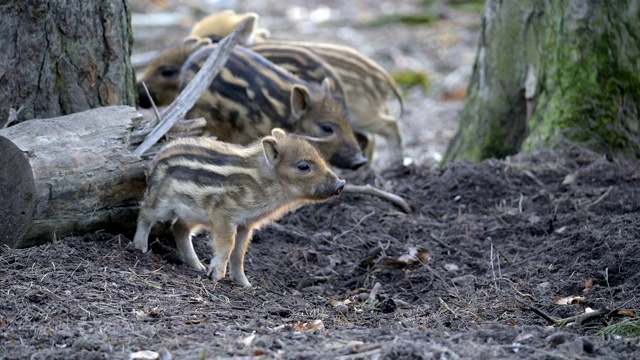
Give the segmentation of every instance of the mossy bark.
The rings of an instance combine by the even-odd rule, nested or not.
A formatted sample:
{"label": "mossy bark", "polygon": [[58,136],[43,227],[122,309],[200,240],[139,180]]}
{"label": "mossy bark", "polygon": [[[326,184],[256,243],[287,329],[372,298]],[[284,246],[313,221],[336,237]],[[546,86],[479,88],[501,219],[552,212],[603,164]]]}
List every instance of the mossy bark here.
{"label": "mossy bark", "polygon": [[638,118],[640,106],[640,37],[639,4],[636,0],[597,1],[581,0],[549,0],[507,1],[487,0],[484,11],[482,32],[476,61],[458,131],[448,148],[444,162],[459,159],[477,161],[491,157],[503,157],[522,150],[529,151],[542,146],[555,146],[565,140],[582,144],[596,151],[623,155],[633,158],[640,158],[640,136]]}
{"label": "mossy bark", "polygon": [[6,123],[9,116],[9,109],[19,110],[17,117],[18,122],[28,119],[53,117],[110,105],[136,105],[135,75],[129,61],[133,42],[130,24],[130,12],[126,0],[87,0],[80,1],[58,0],[10,0],[0,3],[0,31],[4,39],[0,43],[0,120],[0,127]]}

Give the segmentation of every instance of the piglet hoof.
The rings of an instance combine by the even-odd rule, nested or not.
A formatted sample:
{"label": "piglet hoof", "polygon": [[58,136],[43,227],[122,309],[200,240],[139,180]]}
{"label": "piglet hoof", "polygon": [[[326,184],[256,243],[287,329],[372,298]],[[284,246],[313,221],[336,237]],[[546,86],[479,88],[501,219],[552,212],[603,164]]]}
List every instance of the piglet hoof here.
{"label": "piglet hoof", "polygon": [[215,262],[212,261],[212,263],[209,267],[207,271],[207,276],[215,283],[222,279],[225,275],[224,271],[220,271],[218,267],[219,266],[215,266]]}
{"label": "piglet hoof", "polygon": [[148,246],[147,241],[143,241],[136,239],[134,239],[133,244],[134,248],[141,251],[143,253],[147,253],[148,251]]}
{"label": "piglet hoof", "polygon": [[193,269],[197,271],[202,272],[207,271],[207,269],[202,263],[198,262],[199,263],[194,264],[194,266],[192,266]]}
{"label": "piglet hoof", "polygon": [[232,274],[231,277],[235,282],[244,287],[252,287],[251,283],[248,281],[247,277],[243,274]]}

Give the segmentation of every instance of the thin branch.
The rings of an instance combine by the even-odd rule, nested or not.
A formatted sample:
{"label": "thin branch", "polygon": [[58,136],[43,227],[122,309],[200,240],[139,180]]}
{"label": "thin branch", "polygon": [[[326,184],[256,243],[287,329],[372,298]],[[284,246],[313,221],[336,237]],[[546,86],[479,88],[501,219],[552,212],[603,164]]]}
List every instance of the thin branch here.
{"label": "thin branch", "polygon": [[364,194],[376,196],[390,202],[399,207],[406,213],[411,213],[411,208],[405,200],[399,196],[385,191],[368,185],[360,185],[346,184],[344,188],[343,193]]}
{"label": "thin branch", "polygon": [[610,194],[614,187],[615,186],[609,186],[608,188],[603,195],[602,195],[597,199],[591,203],[586,206],[585,209],[588,209],[593,206],[598,204],[599,203]]}
{"label": "thin branch", "polygon": [[145,82],[142,82],[143,87],[148,98],[151,104],[153,109],[156,116],[156,117],[150,124],[150,126],[155,127],[160,122],[162,122],[162,117],[158,110],[158,109],[147,87]]}
{"label": "thin branch", "polygon": [[153,129],[142,143],[132,154],[140,157],[171,129],[195,104],[209,85],[222,69],[226,63],[233,49],[238,41],[239,35],[244,29],[245,25],[241,24],[228,36],[221,41],[211,53],[203,66],[198,72],[194,78],[185,88],[178,97],[163,113],[164,120],[159,125]]}
{"label": "thin branch", "polygon": [[575,323],[578,327],[583,322],[587,320],[592,318],[597,317],[611,313],[617,311],[617,309],[601,309],[592,311],[578,315],[572,316],[565,318],[561,319],[557,319],[547,314],[541,310],[537,308],[532,306],[520,305],[522,309],[531,311],[538,315],[547,321],[554,326],[562,327],[570,323]]}

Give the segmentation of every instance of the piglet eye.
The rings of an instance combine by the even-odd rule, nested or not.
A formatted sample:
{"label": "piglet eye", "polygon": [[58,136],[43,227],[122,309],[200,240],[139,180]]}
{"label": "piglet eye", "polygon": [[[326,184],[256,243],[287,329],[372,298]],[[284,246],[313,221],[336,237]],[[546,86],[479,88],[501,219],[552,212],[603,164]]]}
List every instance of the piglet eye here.
{"label": "piglet eye", "polygon": [[305,162],[302,162],[297,165],[298,170],[305,172],[310,170],[310,168],[309,164]]}
{"label": "piglet eye", "polygon": [[160,75],[163,77],[170,77],[174,76],[177,72],[177,69],[173,67],[164,67],[160,69]]}
{"label": "piglet eye", "polygon": [[332,134],[334,132],[333,127],[329,124],[325,123],[321,125],[321,130],[327,134]]}

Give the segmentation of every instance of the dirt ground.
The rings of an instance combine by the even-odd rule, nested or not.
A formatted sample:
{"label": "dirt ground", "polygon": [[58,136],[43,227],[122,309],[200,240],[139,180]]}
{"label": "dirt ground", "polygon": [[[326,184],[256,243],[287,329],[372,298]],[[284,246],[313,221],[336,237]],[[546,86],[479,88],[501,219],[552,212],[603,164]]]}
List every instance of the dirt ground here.
{"label": "dirt ground", "polygon": [[[304,24],[304,9],[286,12],[285,4],[265,5],[231,2],[229,6],[264,13],[265,26],[284,38],[285,21],[295,23],[300,37],[313,34],[324,41],[349,39],[389,69],[404,67],[426,71],[433,82],[429,95],[413,89],[407,93],[407,115],[400,120],[411,164],[401,169],[384,169],[384,160],[378,160],[369,181],[408,200],[413,210],[409,215],[377,197],[344,194],[324,204],[308,206],[257,232],[247,254],[246,273],[254,287],[244,289],[226,279],[215,285],[202,274],[180,264],[167,238],[153,242],[151,254],[144,255],[132,248],[131,234],[82,234],[30,249],[3,249],[0,255],[0,359],[127,359],[134,351],[149,350],[160,353],[162,359],[257,358],[313,359],[530,359],[640,358],[640,341],[595,334],[605,326],[639,312],[640,264],[640,165],[608,159],[577,147],[557,151],[541,150],[532,154],[474,164],[457,162],[440,167],[434,164],[455,129],[461,102],[446,95],[458,84],[450,76],[458,71],[459,83],[467,82],[462,69],[472,64],[480,15],[443,7],[438,23],[416,27],[393,24],[375,28],[341,25],[342,17],[363,21],[376,16],[374,2],[359,1],[359,9],[344,9],[346,4],[327,2],[327,6],[341,10],[331,28]],[[184,11],[179,5],[162,1],[131,5],[133,9]],[[378,12],[417,11],[419,3],[407,1],[377,7]],[[550,321],[583,314],[589,309],[603,314],[554,327]],[[193,239],[202,260],[211,257],[206,236]],[[557,304],[564,297],[578,297],[569,305]]]}

